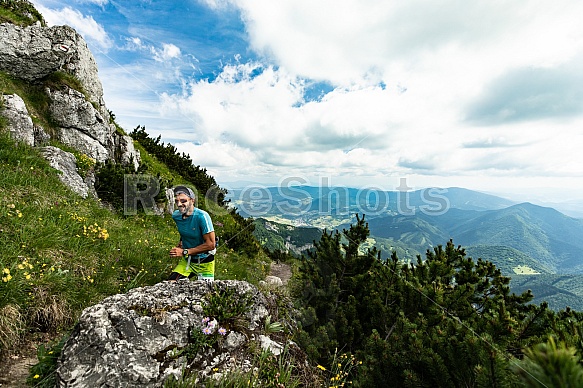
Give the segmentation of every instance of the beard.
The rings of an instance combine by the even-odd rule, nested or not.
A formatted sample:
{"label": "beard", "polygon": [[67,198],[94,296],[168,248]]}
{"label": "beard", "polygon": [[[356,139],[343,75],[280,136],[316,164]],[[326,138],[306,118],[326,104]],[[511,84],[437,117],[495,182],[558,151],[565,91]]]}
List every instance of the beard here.
{"label": "beard", "polygon": [[183,215],[186,215],[189,209],[189,206],[178,206],[178,208],[179,212]]}

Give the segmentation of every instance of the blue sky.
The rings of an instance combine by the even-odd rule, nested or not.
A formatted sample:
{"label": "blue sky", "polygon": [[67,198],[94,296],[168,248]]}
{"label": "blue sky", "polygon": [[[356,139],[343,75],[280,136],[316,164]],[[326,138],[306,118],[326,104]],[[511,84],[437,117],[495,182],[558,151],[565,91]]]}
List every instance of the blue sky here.
{"label": "blue sky", "polygon": [[83,35],[96,58],[108,108],[127,132],[143,124],[149,133],[191,155],[194,162],[206,168],[224,188],[235,187],[234,181],[273,184],[295,177],[298,183],[376,187],[393,191],[405,177],[408,187],[456,186],[501,194],[509,193],[524,200],[552,198],[556,202],[583,199],[583,23],[583,2],[575,0],[441,1],[331,0],[193,0],[147,1],[75,0],[71,1],[33,0],[50,26],[68,24]]}

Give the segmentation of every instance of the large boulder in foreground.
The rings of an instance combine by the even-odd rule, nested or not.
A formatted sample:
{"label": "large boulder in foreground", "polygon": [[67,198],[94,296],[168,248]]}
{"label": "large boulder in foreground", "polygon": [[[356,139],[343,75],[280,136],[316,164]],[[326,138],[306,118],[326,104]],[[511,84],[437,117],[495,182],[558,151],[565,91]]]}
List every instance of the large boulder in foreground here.
{"label": "large boulder in foreground", "polygon": [[[107,298],[101,303],[86,309],[62,350],[57,369],[57,380],[60,387],[116,386],[131,387],[160,387],[170,377],[180,378],[185,367],[203,377],[224,373],[234,369],[243,370],[251,365],[249,348],[267,348],[276,354],[283,346],[265,335],[264,326],[268,313],[269,302],[265,295],[254,286],[246,282],[233,280],[208,282],[183,280],[176,282],[163,282],[153,286],[133,289],[126,294],[120,294]],[[249,346],[251,341],[257,342],[255,346]]]}

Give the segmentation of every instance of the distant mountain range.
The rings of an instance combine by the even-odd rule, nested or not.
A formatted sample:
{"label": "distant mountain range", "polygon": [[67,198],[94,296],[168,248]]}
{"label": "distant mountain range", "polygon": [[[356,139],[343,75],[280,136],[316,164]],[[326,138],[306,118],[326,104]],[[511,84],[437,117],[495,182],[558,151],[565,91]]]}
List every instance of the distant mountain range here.
{"label": "distant mountain range", "polygon": [[[348,228],[355,220],[355,214],[365,214],[371,233],[367,246],[376,246],[386,259],[395,250],[401,259],[412,261],[418,255],[424,255],[427,250],[452,240],[466,249],[468,256],[489,260],[496,264],[506,276],[512,276],[512,288],[517,292],[530,288],[535,294],[535,302],[547,301],[555,310],[568,306],[583,312],[583,220],[567,216],[552,208],[526,203],[518,203],[491,195],[461,188],[433,189],[402,192],[371,191],[348,188],[326,188],[300,186],[283,188],[272,187],[248,196],[234,194],[233,203],[244,217],[262,218],[269,222],[271,231],[277,228],[279,239],[288,241],[288,246],[305,246],[312,237],[320,238],[313,228],[333,230]],[[264,242],[270,240],[267,231],[262,237]]]}

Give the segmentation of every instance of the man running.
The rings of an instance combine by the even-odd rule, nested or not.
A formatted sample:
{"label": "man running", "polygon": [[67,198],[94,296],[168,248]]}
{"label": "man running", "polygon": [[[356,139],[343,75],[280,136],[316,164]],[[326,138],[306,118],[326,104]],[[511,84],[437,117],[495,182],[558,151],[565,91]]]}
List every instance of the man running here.
{"label": "man running", "polygon": [[178,264],[170,275],[168,280],[178,280],[184,278],[191,278],[196,275],[199,280],[214,280],[214,256],[216,252],[215,233],[211,218],[208,213],[195,207],[195,194],[191,189],[185,186],[178,186],[174,188],[175,204],[178,209],[173,212],[172,217],[176,224],[180,236],[180,240],[179,244],[171,249],[169,253],[171,257],[179,257],[181,258]]}

